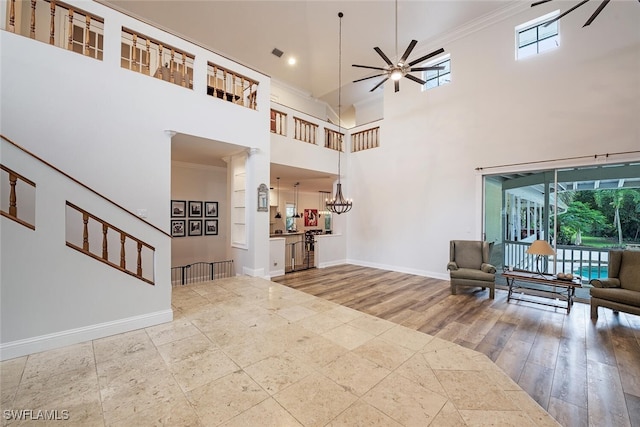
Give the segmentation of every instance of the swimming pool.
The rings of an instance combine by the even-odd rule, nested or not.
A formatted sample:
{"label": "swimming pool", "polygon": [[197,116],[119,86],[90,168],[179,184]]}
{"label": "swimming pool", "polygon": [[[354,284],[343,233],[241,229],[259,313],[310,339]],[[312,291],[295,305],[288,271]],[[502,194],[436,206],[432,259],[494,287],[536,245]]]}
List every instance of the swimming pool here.
{"label": "swimming pool", "polygon": [[581,267],[581,268],[574,272],[574,274],[581,276],[583,280],[589,280],[599,278],[608,278],[608,267],[606,266],[594,267],[596,266],[588,267],[590,266]]}

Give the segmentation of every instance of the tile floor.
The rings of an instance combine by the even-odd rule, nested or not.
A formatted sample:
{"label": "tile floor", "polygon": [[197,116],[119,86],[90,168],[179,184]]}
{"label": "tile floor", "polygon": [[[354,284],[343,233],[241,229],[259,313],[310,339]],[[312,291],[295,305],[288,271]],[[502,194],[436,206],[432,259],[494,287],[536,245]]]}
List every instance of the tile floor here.
{"label": "tile floor", "polygon": [[511,426],[558,425],[549,415],[483,354],[263,279],[238,277],[173,289],[174,322],[2,362],[1,369],[2,425],[33,425],[34,421],[7,420],[8,410],[32,409],[34,417],[38,410],[58,410],[58,418],[69,417],[67,421],[51,421],[52,425],[103,426],[136,426],[159,425],[184,426],[463,426],[490,425]]}

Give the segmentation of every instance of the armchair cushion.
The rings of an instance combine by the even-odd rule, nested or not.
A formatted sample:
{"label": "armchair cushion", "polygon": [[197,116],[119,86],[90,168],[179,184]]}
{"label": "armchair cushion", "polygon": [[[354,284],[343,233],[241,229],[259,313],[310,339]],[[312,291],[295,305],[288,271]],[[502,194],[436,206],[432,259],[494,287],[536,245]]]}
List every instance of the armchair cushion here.
{"label": "armchair cushion", "polygon": [[640,291],[640,251],[624,251],[622,254],[622,261],[620,267],[619,274],[620,284],[622,288],[634,291]]}
{"label": "armchair cushion", "polygon": [[496,274],[496,269],[493,265],[486,263],[482,263],[481,266],[481,270],[486,273]]}
{"label": "armchair cushion", "polygon": [[482,247],[482,242],[465,242],[465,244],[457,244],[455,248],[455,261],[459,268],[480,269],[482,262],[483,264]]}
{"label": "armchair cushion", "polygon": [[595,288],[595,287],[590,290],[591,297],[623,304],[638,307],[640,307],[640,292],[625,289],[615,288]]}
{"label": "armchair cushion", "polygon": [[450,271],[450,275],[451,279],[459,279],[479,281],[488,282],[493,283],[495,279],[495,275],[491,273],[483,272],[485,271],[475,269],[459,268],[458,270],[454,270]]}
{"label": "armchair cushion", "polygon": [[601,278],[597,279],[592,279],[589,283],[593,286],[597,288],[620,288],[620,280],[616,278]]}

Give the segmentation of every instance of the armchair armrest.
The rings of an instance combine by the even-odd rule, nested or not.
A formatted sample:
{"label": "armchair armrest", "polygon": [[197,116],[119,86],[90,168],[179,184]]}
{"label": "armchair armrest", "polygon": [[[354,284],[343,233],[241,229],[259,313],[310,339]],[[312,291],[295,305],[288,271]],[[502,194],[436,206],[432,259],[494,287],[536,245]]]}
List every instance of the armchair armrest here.
{"label": "armchair armrest", "polygon": [[458,270],[458,267],[456,263],[452,261],[447,264],[447,270],[451,270],[453,271]]}
{"label": "armchair armrest", "polygon": [[492,274],[496,273],[496,269],[493,265],[486,263],[482,263],[481,266],[481,270],[486,273],[490,273]]}
{"label": "armchair armrest", "polygon": [[620,280],[617,278],[601,278],[599,279],[592,279],[589,283],[593,286],[599,288],[619,288],[621,287]]}

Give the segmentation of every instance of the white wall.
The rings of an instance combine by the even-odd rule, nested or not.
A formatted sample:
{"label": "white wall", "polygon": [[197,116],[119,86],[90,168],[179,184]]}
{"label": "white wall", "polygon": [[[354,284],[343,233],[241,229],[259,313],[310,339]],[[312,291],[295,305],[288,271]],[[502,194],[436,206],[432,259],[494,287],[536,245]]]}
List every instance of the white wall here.
{"label": "white wall", "polygon": [[[0,262],[2,266],[0,277],[0,359],[7,359],[39,351],[172,320],[170,276],[166,266],[170,263],[169,237],[43,164],[2,140],[1,161],[23,176],[27,176],[36,183],[35,231],[1,217]],[[65,245],[65,200],[75,204],[114,226],[129,233],[155,248],[154,259],[145,259],[142,264],[143,276],[153,278],[154,286],[93,259]],[[118,244],[109,246],[109,253],[119,258],[121,249]],[[129,270],[136,271],[135,254],[132,263],[128,263]]]}
{"label": "white wall", "polygon": [[[218,235],[189,236],[173,238],[171,246],[171,267],[186,265],[197,262],[208,262],[228,260],[230,256],[229,243],[229,221],[227,201],[227,172],[226,168],[173,161],[172,165],[171,180],[171,198],[177,200],[211,201],[218,202],[218,218],[194,218],[203,220],[212,219],[218,220]],[[187,215],[185,222],[188,227],[188,219]]]}
{"label": "white wall", "polygon": [[638,28],[638,5],[633,2],[613,2],[590,27],[581,28],[590,13],[587,9],[573,12],[561,20],[561,47],[555,51],[521,61],[514,61],[514,27],[553,9],[557,4],[553,2],[526,11],[443,46],[451,54],[452,84],[421,93],[419,86],[406,81],[398,94],[390,84],[385,89],[384,123],[381,127],[381,148],[350,154],[348,167],[349,193],[354,199],[354,208],[349,214],[348,258],[355,263],[392,267],[398,270],[445,278],[449,239],[481,239],[481,187],[477,167],[638,150],[640,146],[640,32]]}
{"label": "white wall", "polygon": [[[167,232],[170,224],[169,205],[171,198],[171,134],[167,130],[252,148],[251,172],[246,180],[249,192],[263,182],[269,183],[269,102],[270,83],[268,77],[93,2],[71,0],[66,3],[105,18],[104,60],[100,61],[1,30],[2,59],[0,66],[1,117],[0,132],[9,138],[130,211],[146,209],[148,222]],[[62,328],[81,328],[100,320],[89,307],[99,302],[112,310],[103,312],[110,322],[119,322],[122,316],[148,313],[148,309],[135,303],[142,297],[126,298],[126,294],[120,294],[118,304],[105,303],[100,291],[96,297],[74,305],[82,308],[60,322],[56,321],[57,311],[47,309],[48,293],[42,292],[34,303],[30,298],[38,292],[27,291],[30,285],[44,286],[53,291],[73,285],[85,298],[92,295],[85,292],[86,278],[94,276],[100,267],[78,267],[91,260],[73,261],[69,259],[54,268],[34,269],[34,265],[50,266],[49,260],[26,255],[28,246],[17,250],[15,236],[2,232],[2,245],[11,244],[16,254],[6,263],[3,250],[1,295],[10,295],[13,301],[20,300],[43,309],[33,313],[2,309],[3,331],[2,340],[38,340],[33,334],[67,333]],[[121,30],[123,26],[195,55],[193,90],[120,68]],[[206,72],[207,60],[238,72],[259,82],[256,111],[206,95]],[[268,214],[256,213],[256,201],[250,196],[248,210],[251,237],[248,245],[236,262],[236,269],[263,275],[268,271]],[[156,242],[156,269],[161,286],[169,286],[170,242],[169,238]],[[151,299],[150,304],[170,311],[170,297],[168,292]],[[82,281],[71,281],[67,272],[76,268],[84,273]],[[41,246],[49,247],[58,236],[45,235]],[[32,323],[46,328],[18,328],[14,325]],[[144,226],[128,230],[135,237]],[[33,276],[20,276],[24,270],[32,270]],[[120,305],[134,311],[120,310]],[[41,258],[45,253],[35,252]]]}

